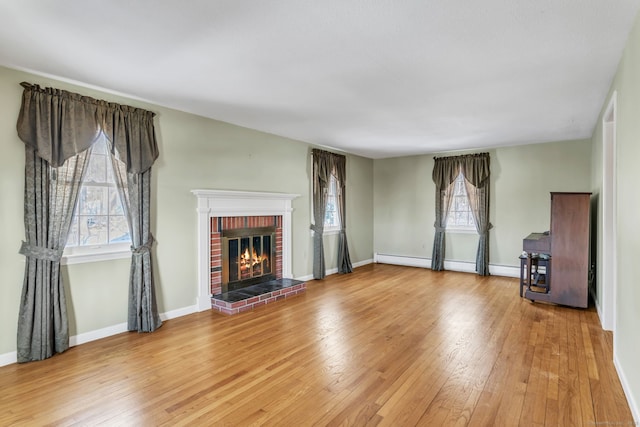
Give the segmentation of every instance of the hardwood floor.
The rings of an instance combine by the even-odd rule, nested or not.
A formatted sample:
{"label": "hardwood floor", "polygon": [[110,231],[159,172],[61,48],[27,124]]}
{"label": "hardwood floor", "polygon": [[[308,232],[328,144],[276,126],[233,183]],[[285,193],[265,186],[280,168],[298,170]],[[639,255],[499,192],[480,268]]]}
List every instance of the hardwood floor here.
{"label": "hardwood floor", "polygon": [[322,281],[309,281],[306,294],[230,317],[208,311],[170,320],[152,334],[126,333],[84,344],[46,361],[0,367],[0,425],[271,425],[286,426],[321,425],[369,425],[576,426],[630,424],[633,420],[612,362],[612,334],[601,330],[595,309],[580,310],[529,302],[518,297],[518,282],[514,279],[384,265],[367,265],[348,275],[333,275]]}

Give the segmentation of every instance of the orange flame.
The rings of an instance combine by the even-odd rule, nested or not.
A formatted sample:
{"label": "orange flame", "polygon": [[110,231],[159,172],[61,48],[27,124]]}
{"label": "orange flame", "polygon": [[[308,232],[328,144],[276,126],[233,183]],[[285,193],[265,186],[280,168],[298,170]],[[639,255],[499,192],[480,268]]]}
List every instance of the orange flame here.
{"label": "orange flame", "polygon": [[266,256],[259,256],[254,249],[252,254],[250,254],[248,248],[240,255],[240,265],[242,270],[246,270],[252,267],[257,264],[260,264],[268,259]]}

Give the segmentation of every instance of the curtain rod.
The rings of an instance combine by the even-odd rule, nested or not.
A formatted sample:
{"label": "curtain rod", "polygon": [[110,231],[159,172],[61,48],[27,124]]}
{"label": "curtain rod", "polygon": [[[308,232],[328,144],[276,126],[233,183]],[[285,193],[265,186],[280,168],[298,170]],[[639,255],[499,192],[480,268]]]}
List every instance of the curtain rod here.
{"label": "curtain rod", "polygon": [[[112,107],[116,107],[120,108],[124,107],[142,112],[149,113],[155,117],[156,113],[150,110],[143,108],[97,98],[68,90],[45,86],[22,81],[20,84],[24,89],[25,91],[29,91],[72,98],[77,101],[87,104],[105,104]],[[115,95],[118,96],[127,97],[123,95]]]}
{"label": "curtain rod", "polygon": [[488,156],[491,154],[488,152],[484,152],[480,153],[474,153],[462,155],[452,156],[446,156],[438,157],[434,156],[433,158],[434,160],[441,159],[451,159],[469,157],[481,157]]}

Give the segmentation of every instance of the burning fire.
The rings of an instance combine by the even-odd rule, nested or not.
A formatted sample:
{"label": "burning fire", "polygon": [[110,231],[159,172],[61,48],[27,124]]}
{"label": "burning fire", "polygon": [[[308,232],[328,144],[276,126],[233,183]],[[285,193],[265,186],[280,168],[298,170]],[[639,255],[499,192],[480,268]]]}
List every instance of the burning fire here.
{"label": "burning fire", "polygon": [[245,270],[249,269],[255,265],[260,264],[268,259],[266,256],[260,256],[253,250],[252,255],[247,248],[240,256],[240,264],[241,270]]}

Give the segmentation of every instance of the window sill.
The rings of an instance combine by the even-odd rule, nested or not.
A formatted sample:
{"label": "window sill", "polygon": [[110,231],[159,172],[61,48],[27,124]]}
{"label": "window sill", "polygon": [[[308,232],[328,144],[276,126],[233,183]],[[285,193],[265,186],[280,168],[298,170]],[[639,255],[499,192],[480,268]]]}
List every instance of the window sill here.
{"label": "window sill", "polygon": [[74,248],[73,252],[69,251],[69,253],[65,252],[61,260],[61,264],[64,265],[87,263],[104,261],[130,258],[132,253],[128,244],[127,243],[126,247],[122,246],[115,248],[94,247],[78,248]]}
{"label": "window sill", "polygon": [[478,234],[477,230],[475,228],[473,229],[453,228],[447,228],[445,233],[462,234]]}
{"label": "window sill", "polygon": [[332,235],[339,234],[340,232],[340,228],[332,228],[330,229],[325,229],[323,235]]}
{"label": "window sill", "polygon": [[[336,235],[340,233],[340,228],[335,228],[327,229],[325,228],[323,232],[323,236],[332,235]],[[313,237],[314,234],[314,231],[312,230],[311,229],[310,233]]]}

